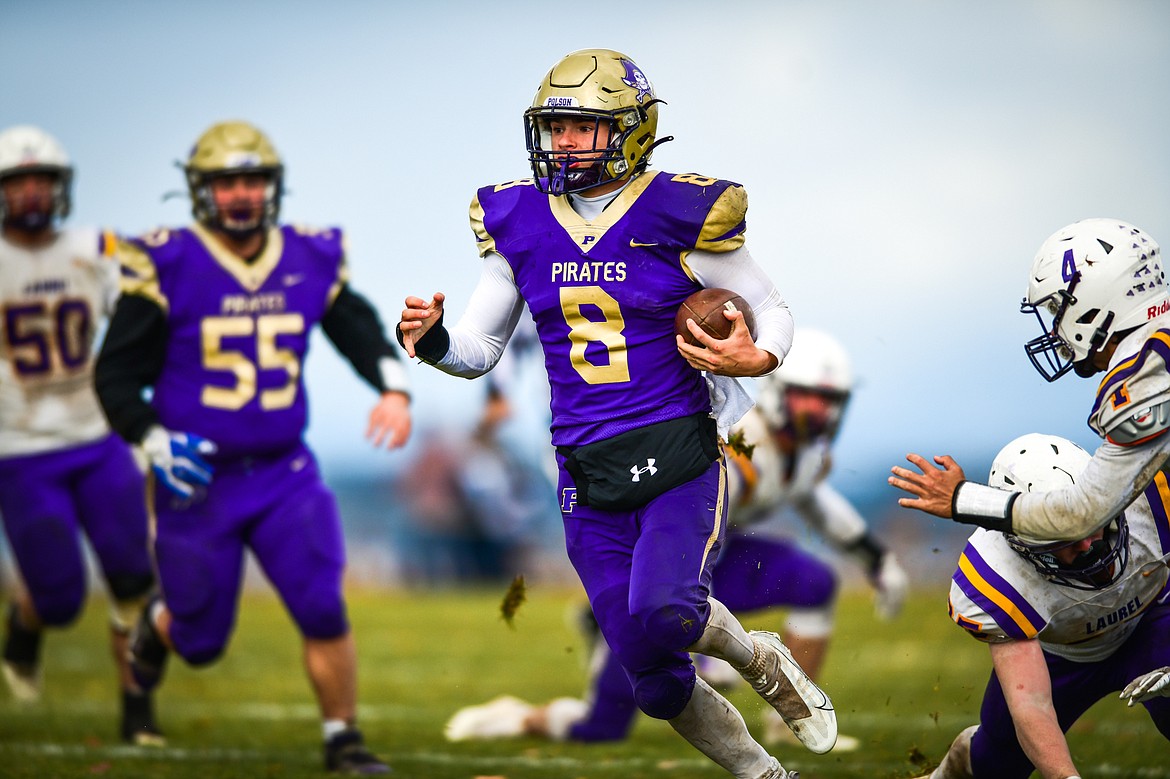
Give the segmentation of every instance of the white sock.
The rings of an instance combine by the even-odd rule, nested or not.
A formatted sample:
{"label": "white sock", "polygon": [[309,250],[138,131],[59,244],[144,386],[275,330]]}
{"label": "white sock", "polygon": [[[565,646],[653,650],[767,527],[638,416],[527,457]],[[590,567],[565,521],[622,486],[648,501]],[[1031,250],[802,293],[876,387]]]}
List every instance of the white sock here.
{"label": "white sock", "polygon": [[336,719],[327,719],[323,721],[323,736],[326,743],[335,736],[349,728],[349,724],[344,720]]}
{"label": "white sock", "polygon": [[740,713],[722,696],[698,677],[691,697],[682,713],[668,722],[681,736],[709,758],[739,779],[755,779],[773,775],[774,761],[767,751],[752,738]]}
{"label": "white sock", "polygon": [[708,600],[711,610],[707,625],[702,635],[687,651],[696,652],[725,660],[739,669],[751,662],[754,652],[754,645],[749,635],[739,622],[721,602],[709,597]]}

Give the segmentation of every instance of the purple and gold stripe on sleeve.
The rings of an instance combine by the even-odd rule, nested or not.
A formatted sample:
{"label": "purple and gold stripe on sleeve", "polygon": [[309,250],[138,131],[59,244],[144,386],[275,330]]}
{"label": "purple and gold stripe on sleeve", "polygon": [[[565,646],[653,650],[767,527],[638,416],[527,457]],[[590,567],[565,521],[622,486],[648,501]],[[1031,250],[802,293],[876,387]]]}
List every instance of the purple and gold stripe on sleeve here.
{"label": "purple and gold stripe on sleeve", "polygon": [[1022,640],[1034,638],[1046,626],[1046,621],[1024,598],[1021,594],[987,564],[972,544],[968,543],[959,560],[959,566],[952,578],[966,596],[993,618],[1004,632],[1013,639]]}
{"label": "purple and gold stripe on sleeve", "polygon": [[1092,419],[1098,412],[1106,401],[1112,398],[1115,393],[1122,392],[1126,382],[1141,369],[1150,354],[1156,354],[1166,365],[1170,367],[1170,330],[1159,329],[1150,336],[1136,355],[1120,363],[1106,374],[1099,385],[1097,396],[1089,418]]}
{"label": "purple and gold stripe on sleeve", "polygon": [[1157,529],[1162,553],[1170,553],[1170,484],[1164,471],[1159,471],[1145,491],[1145,497],[1151,509],[1155,525]]}

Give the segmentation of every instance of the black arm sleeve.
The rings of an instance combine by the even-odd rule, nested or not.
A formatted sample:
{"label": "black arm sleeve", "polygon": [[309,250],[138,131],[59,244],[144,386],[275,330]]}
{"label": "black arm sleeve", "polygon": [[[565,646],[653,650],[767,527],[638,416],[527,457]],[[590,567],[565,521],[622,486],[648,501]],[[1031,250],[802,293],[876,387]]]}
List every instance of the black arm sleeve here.
{"label": "black arm sleeve", "polygon": [[398,350],[388,339],[383,325],[374,307],[362,296],[345,284],[321,321],[322,330],[337,349],[353,366],[356,372],[379,393],[387,391],[378,363],[385,357],[401,360]]}
{"label": "black arm sleeve", "polygon": [[118,301],[95,366],[95,387],[100,404],[112,428],[130,443],[139,443],[151,425],[158,423],[157,413],[143,398],[144,389],[153,385],[162,368],[169,334],[165,313],[154,302],[136,295],[123,295]]}

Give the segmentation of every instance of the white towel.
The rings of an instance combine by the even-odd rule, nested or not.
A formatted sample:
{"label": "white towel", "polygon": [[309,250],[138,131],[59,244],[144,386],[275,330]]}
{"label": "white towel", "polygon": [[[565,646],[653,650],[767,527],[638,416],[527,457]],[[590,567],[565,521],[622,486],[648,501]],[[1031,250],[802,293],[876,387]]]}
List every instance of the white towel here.
{"label": "white towel", "polygon": [[708,386],[713,413],[716,419],[719,436],[726,441],[729,435],[731,427],[743,417],[755,403],[735,377],[704,373],[704,374]]}

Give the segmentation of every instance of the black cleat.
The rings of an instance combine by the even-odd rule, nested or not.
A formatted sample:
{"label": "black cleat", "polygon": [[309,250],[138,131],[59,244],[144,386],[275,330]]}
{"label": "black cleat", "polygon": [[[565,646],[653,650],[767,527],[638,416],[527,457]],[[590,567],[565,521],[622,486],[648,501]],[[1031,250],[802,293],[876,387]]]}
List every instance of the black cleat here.
{"label": "black cleat", "polygon": [[152,699],[149,693],[134,693],[122,690],[122,709],[121,738],[125,743],[138,746],[160,747],[165,746],[165,738],[155,722]]}
{"label": "black cleat", "polygon": [[355,728],[349,728],[327,740],[324,746],[325,766],[327,771],[348,775],[381,775],[393,773],[391,768],[366,749],[361,732]]}
{"label": "black cleat", "polygon": [[42,685],[40,661],[40,653],[43,633],[39,630],[30,630],[21,624],[16,605],[12,604],[9,609],[6,622],[6,632],[1,669],[14,698],[25,703],[37,702],[41,697]]}

